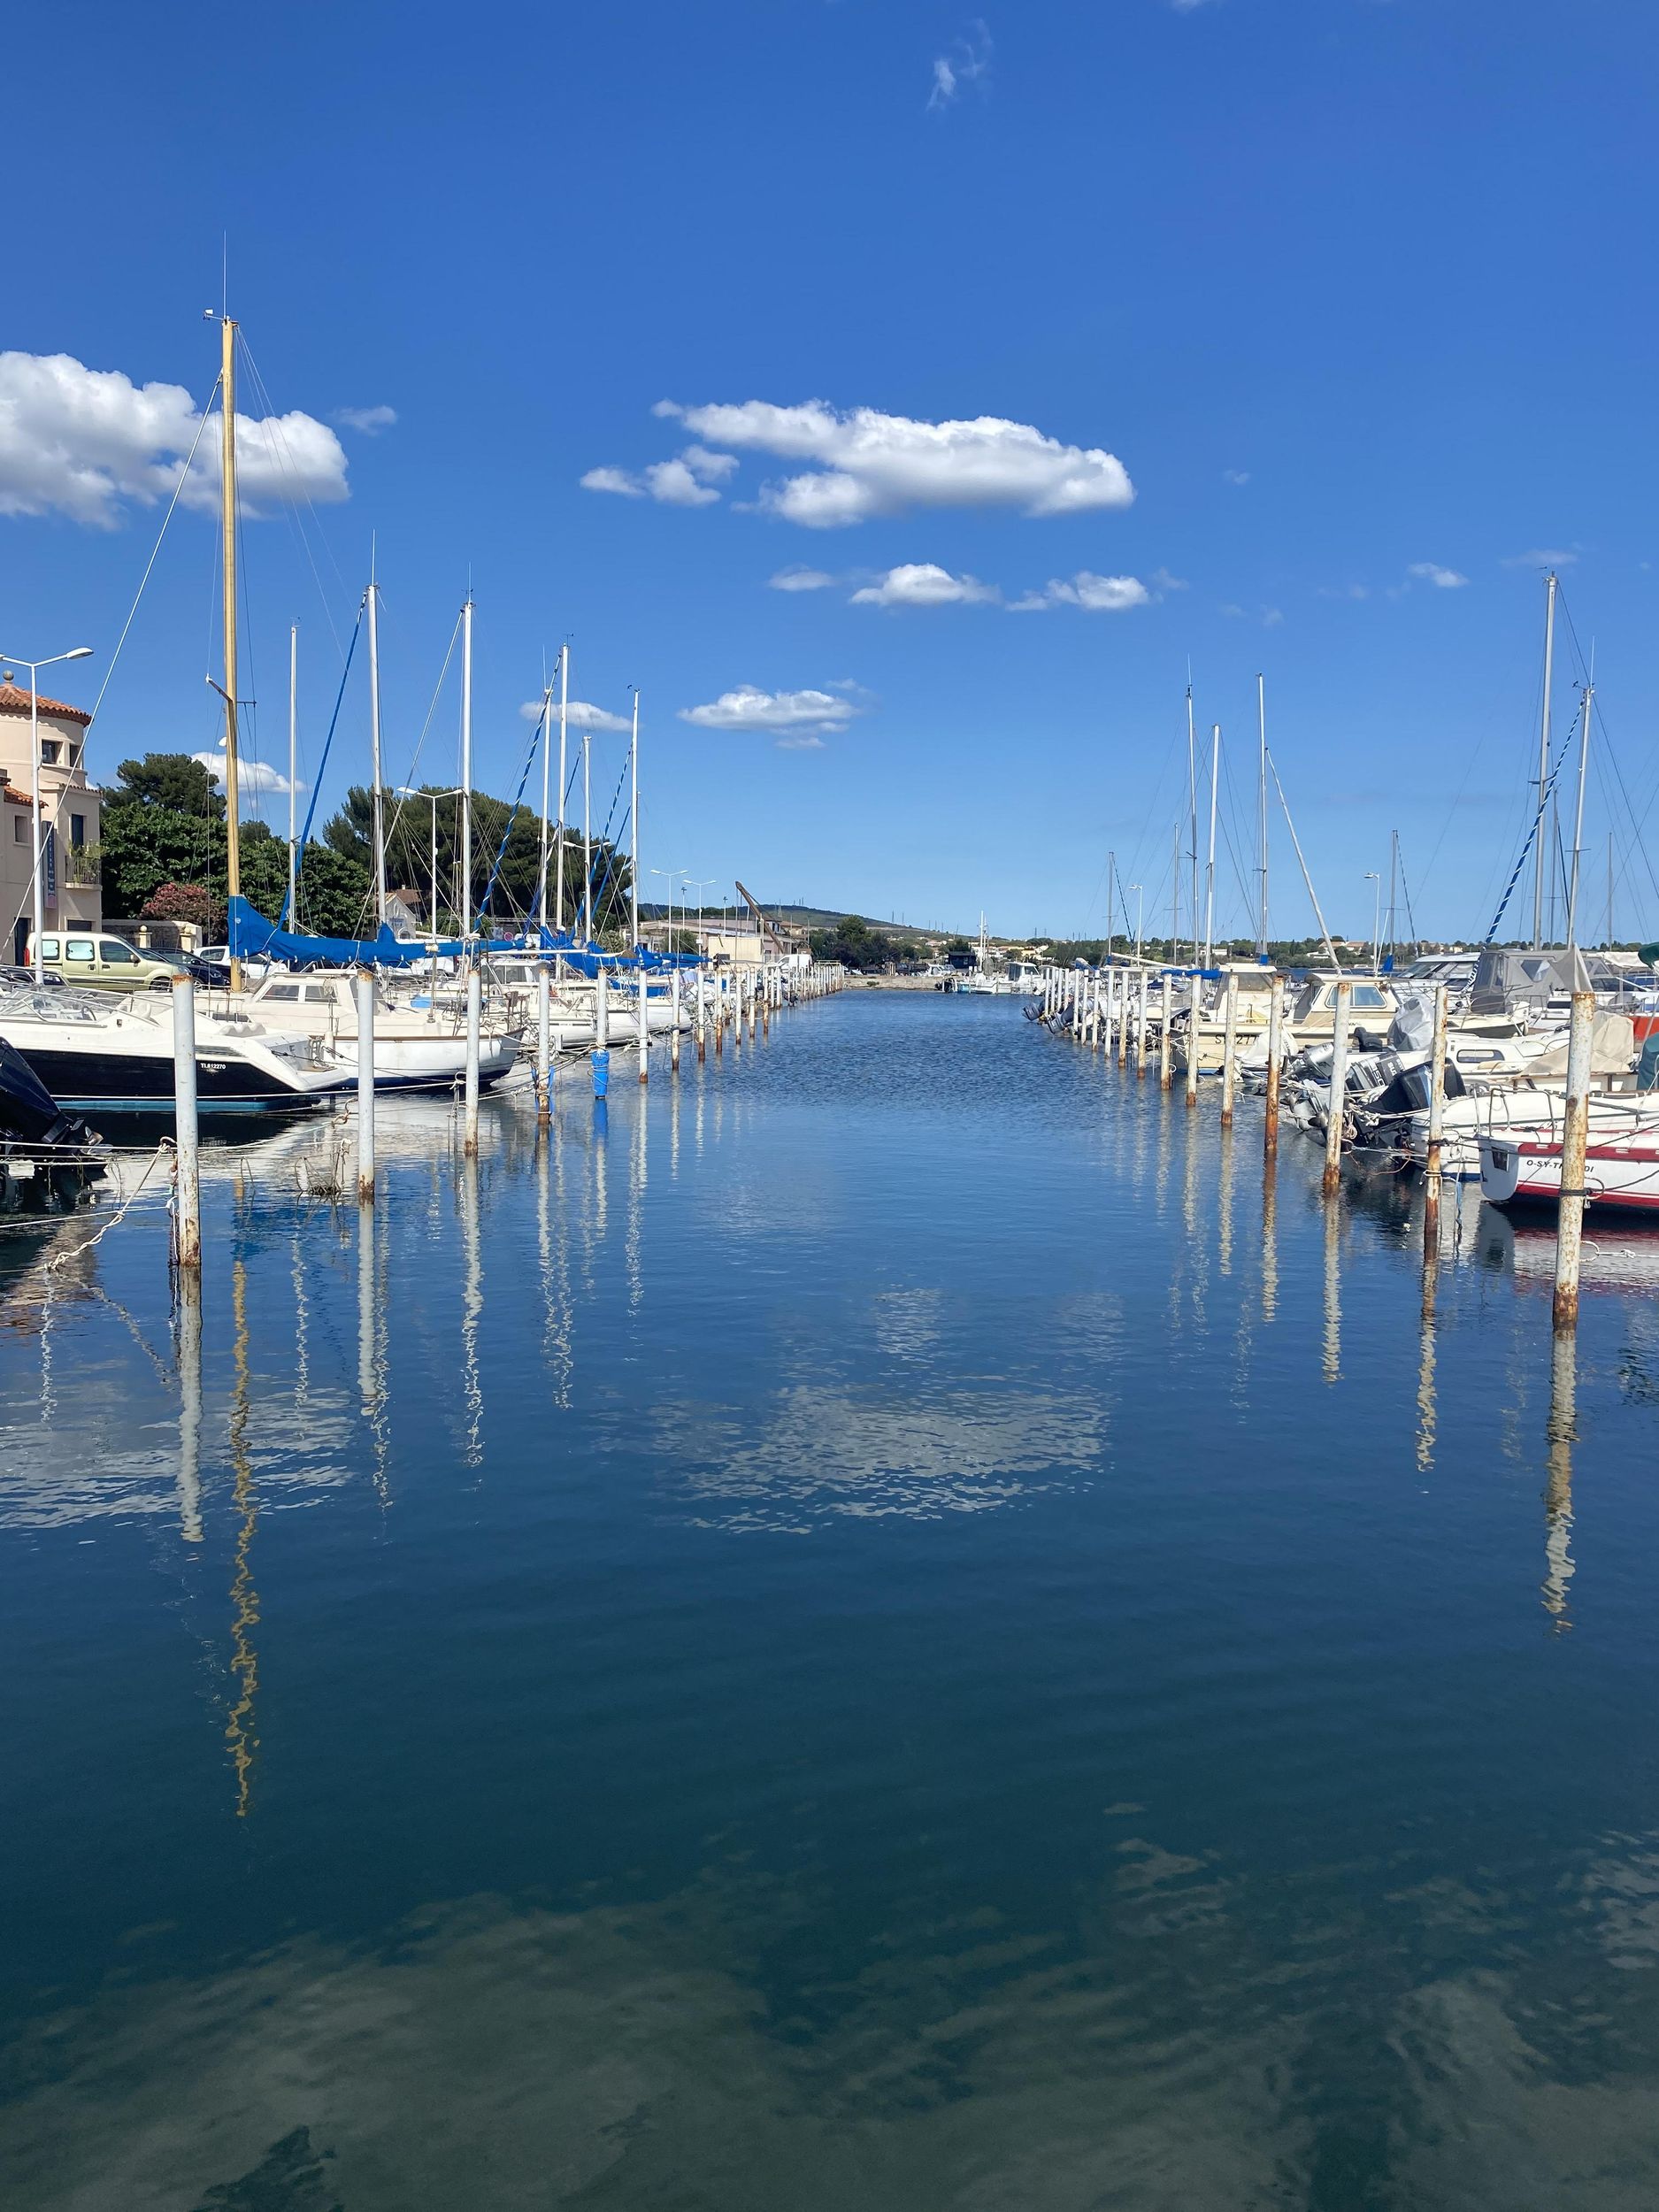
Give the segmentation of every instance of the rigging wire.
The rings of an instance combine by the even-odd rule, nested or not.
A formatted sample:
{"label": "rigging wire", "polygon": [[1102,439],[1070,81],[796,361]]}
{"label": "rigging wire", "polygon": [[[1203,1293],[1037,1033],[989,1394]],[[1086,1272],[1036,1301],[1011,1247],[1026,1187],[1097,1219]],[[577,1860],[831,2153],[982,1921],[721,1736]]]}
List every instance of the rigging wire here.
{"label": "rigging wire", "polygon": [[161,549],[168,527],[186,483],[208,420],[213,395],[219,391],[220,380],[216,379],[212,393],[197,425],[196,434],[173,493],[152,549],[141,576],[136,593],[108,664],[87,726],[88,734],[95,723]]}

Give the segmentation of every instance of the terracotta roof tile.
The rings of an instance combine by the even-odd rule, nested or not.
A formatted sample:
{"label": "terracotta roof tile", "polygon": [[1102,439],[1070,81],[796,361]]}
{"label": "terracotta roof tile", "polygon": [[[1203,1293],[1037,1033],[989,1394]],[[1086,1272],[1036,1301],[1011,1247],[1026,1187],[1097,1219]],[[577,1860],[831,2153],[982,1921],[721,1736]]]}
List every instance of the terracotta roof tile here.
{"label": "terracotta roof tile", "polygon": [[34,803],[30,795],[6,781],[3,787],[4,803],[32,807]]}
{"label": "terracotta roof tile", "polygon": [[[30,694],[27,688],[9,682],[0,684],[0,713],[28,713],[30,710]],[[91,717],[88,711],[40,695],[37,702],[39,713],[74,720],[84,726],[89,725]]]}

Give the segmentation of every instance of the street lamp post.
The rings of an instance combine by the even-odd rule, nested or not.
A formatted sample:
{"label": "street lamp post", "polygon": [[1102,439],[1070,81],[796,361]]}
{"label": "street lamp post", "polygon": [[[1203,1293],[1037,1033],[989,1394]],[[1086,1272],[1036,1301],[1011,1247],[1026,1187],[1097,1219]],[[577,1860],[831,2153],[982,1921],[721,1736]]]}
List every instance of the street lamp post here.
{"label": "street lamp post", "polygon": [[430,829],[430,876],[431,906],[429,916],[429,934],[435,942],[438,936],[438,897],[439,887],[436,822],[436,805],[439,798],[459,797],[464,795],[464,787],[429,792],[410,787],[394,787],[394,795],[404,799],[427,798],[429,804]]}
{"label": "street lamp post", "polygon": [[651,875],[663,877],[665,881],[667,915],[666,931],[666,944],[669,951],[672,951],[673,921],[672,917],[672,892],[675,882],[686,877],[686,871],[680,869],[666,871],[653,868],[648,871]]}
{"label": "street lamp post", "polygon": [[15,661],[30,671],[31,789],[33,821],[33,856],[32,899],[33,936],[30,964],[38,970],[40,955],[38,946],[44,922],[42,866],[43,850],[40,774],[41,757],[38,731],[38,670],[58,663],[90,657],[94,649],[85,646],[32,662],[20,656],[0,656],[0,659]]}
{"label": "street lamp post", "polygon": [[1365,879],[1371,881],[1375,887],[1372,953],[1372,965],[1373,976],[1379,974],[1380,942],[1380,872],[1369,871],[1365,872]]}

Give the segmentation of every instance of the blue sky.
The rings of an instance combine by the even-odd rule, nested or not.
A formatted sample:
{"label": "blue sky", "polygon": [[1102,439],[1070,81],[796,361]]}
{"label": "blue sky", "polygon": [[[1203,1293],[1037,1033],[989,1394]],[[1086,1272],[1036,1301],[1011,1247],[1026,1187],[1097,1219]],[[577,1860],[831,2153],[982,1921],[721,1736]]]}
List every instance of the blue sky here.
{"label": "blue sky", "polygon": [[[1641,819],[1654,777],[1659,534],[1654,512],[1655,23],[1638,0],[1204,0],[962,8],[921,0],[730,0],[582,10],[293,5],[266,17],[175,4],[167,21],[101,2],[19,18],[10,50],[14,150],[38,183],[9,241],[4,347],[207,396],[216,370],[221,236],[250,351],[317,500],[301,534],[280,511],[247,526],[249,633],[262,752],[283,757],[288,622],[302,624],[304,752],[313,769],[375,532],[383,584],[388,772],[406,774],[469,574],[477,604],[479,780],[511,790],[544,661],[571,639],[574,694],[619,717],[642,695],[645,861],[785,897],[1009,931],[1101,927],[1107,849],[1165,912],[1190,662],[1200,722],[1222,721],[1240,839],[1253,805],[1255,677],[1266,675],[1271,739],[1331,922],[1360,934],[1396,827],[1421,928],[1480,935],[1516,852],[1536,742],[1544,554],[1555,552],[1617,770]],[[155,536],[174,411],[10,357],[0,392],[0,641],[33,654],[91,642],[101,681]],[[180,511],[95,727],[96,769],[145,748],[213,742],[213,529],[205,514]],[[1659,892],[1613,772],[1598,758],[1587,806],[1596,930],[1616,829],[1620,933],[1659,932]],[[366,770],[366,709],[356,672],[322,798]],[[1275,823],[1275,930],[1312,926],[1281,823]],[[457,704],[450,681],[416,773],[450,779]],[[1242,930],[1248,906],[1224,846],[1219,913]],[[1556,714],[1566,728],[1576,663],[1563,624]],[[597,740],[595,786],[615,780],[620,745]],[[768,580],[803,568],[833,580],[785,591]],[[989,419],[977,440],[913,428]]]}

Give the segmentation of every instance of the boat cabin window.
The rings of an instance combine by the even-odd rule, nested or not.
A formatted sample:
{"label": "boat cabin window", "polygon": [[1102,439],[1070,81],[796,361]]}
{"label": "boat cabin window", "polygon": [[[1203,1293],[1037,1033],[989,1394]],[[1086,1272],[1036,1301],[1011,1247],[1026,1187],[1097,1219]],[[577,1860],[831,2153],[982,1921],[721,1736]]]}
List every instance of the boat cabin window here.
{"label": "boat cabin window", "polygon": [[336,995],[335,987],[331,984],[311,984],[304,987],[303,995],[304,1002],[314,1004],[331,1004],[334,1002]]}
{"label": "boat cabin window", "polygon": [[1388,1002],[1383,993],[1372,986],[1359,985],[1355,987],[1350,1002],[1354,1008],[1370,1010],[1384,1008]]}
{"label": "boat cabin window", "polygon": [[72,939],[65,941],[64,957],[73,961],[91,961],[94,957],[94,942],[88,939]]}
{"label": "boat cabin window", "polygon": [[1466,1048],[1458,1050],[1454,1056],[1456,1064],[1473,1066],[1501,1063],[1505,1056],[1499,1048]]}
{"label": "boat cabin window", "polygon": [[[139,956],[134,949],[120,941],[104,940],[99,942],[100,956],[106,965],[137,964]],[[71,956],[90,956],[90,949],[88,945],[87,954],[76,956],[72,949]]]}
{"label": "boat cabin window", "polygon": [[290,983],[269,985],[260,995],[263,1000],[282,1002],[290,1003],[297,1002],[300,995],[299,986]]}

